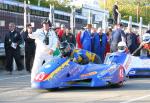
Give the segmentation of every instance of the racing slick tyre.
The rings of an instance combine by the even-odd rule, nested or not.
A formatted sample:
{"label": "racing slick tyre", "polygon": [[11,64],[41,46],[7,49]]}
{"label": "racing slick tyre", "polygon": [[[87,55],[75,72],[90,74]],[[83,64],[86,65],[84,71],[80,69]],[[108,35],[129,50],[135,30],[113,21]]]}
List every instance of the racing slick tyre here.
{"label": "racing slick tyre", "polygon": [[48,91],[52,91],[50,92],[55,91],[56,91],[60,88],[53,88],[49,89],[45,89]]}

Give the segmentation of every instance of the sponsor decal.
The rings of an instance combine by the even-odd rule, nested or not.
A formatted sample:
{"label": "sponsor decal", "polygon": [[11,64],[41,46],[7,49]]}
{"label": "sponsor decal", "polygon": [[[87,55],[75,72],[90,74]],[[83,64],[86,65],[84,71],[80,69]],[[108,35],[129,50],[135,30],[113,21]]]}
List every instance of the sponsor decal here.
{"label": "sponsor decal", "polygon": [[121,65],[119,68],[119,77],[121,80],[124,76],[124,73],[123,68]]}
{"label": "sponsor decal", "polygon": [[108,70],[109,73],[111,74],[117,70],[117,65],[112,65]]}
{"label": "sponsor decal", "polygon": [[46,65],[45,68],[50,68],[51,67],[50,63],[49,65]]}
{"label": "sponsor decal", "polygon": [[109,81],[112,79],[112,76],[109,76],[101,78],[102,80]]}
{"label": "sponsor decal", "polygon": [[80,68],[78,67],[76,67],[72,69],[69,71],[69,74],[73,76],[74,75],[80,71]]}
{"label": "sponsor decal", "polygon": [[101,71],[98,75],[99,78],[103,76],[108,73],[110,74],[108,75],[112,75],[117,69],[117,65],[112,65],[112,66],[105,70]]}
{"label": "sponsor decal", "polygon": [[38,82],[44,81],[45,79],[45,78],[49,77],[47,76],[49,75],[44,72],[39,72],[41,73],[37,74],[34,80]]}
{"label": "sponsor decal", "polygon": [[91,76],[97,74],[97,72],[95,70],[94,72],[90,72],[86,74],[83,74],[79,77],[84,77]]}
{"label": "sponsor decal", "polygon": [[137,72],[135,71],[130,71],[129,74],[135,74]]}
{"label": "sponsor decal", "polygon": [[67,66],[70,60],[67,60],[67,61],[62,64],[62,65],[57,68],[51,73],[49,75],[45,80],[48,80],[52,78],[60,71],[66,66]]}

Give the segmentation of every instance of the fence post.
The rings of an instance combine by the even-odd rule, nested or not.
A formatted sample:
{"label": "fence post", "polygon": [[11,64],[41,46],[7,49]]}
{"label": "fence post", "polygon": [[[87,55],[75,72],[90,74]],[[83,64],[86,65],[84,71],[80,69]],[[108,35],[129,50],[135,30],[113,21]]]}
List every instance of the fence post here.
{"label": "fence post", "polygon": [[132,28],[132,16],[129,16],[129,20],[128,25],[129,28]]}
{"label": "fence post", "polygon": [[140,18],[139,28],[139,32],[140,38],[142,35],[142,24],[143,20],[141,16]]}

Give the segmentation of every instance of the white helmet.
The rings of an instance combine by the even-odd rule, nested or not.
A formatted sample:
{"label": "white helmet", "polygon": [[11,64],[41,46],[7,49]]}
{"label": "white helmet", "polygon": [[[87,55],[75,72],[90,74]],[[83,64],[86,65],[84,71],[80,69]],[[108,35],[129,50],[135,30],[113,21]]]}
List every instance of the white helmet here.
{"label": "white helmet", "polygon": [[125,42],[122,41],[118,43],[118,52],[124,52],[126,50],[127,46]]}
{"label": "white helmet", "polygon": [[145,33],[142,37],[142,41],[147,42],[145,43],[150,43],[150,34],[149,33]]}

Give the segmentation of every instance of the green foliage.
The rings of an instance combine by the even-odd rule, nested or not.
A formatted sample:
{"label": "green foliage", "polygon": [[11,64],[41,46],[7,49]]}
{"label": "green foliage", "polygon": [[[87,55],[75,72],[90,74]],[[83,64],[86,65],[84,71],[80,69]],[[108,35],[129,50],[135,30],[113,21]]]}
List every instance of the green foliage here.
{"label": "green foliage", "polygon": [[[72,10],[68,7],[65,7],[65,4],[68,3],[68,0],[65,0],[65,2],[61,4],[56,0],[51,0],[45,1],[47,0],[41,0],[40,5],[41,6],[49,8],[49,4],[54,5],[55,9],[64,11],[69,12]],[[30,3],[33,5],[38,5],[38,0],[30,0]],[[16,0],[20,2],[24,2],[24,0]],[[29,0],[25,0],[27,1]]]}
{"label": "green foliage", "polygon": [[[146,26],[149,22],[150,24],[150,6],[145,6],[148,4],[150,4],[150,0],[117,0],[119,4],[118,3],[119,9],[120,14],[121,12],[122,19],[129,20],[129,16],[132,16],[132,20],[135,22],[137,22],[137,6],[140,6],[138,7],[139,13],[138,13],[139,15],[138,22],[140,17],[144,18],[143,19],[143,22]],[[112,13],[112,8],[116,0],[106,0],[106,7],[110,12],[111,15]],[[101,5],[103,8],[104,6],[104,2],[101,2],[100,6]]]}

